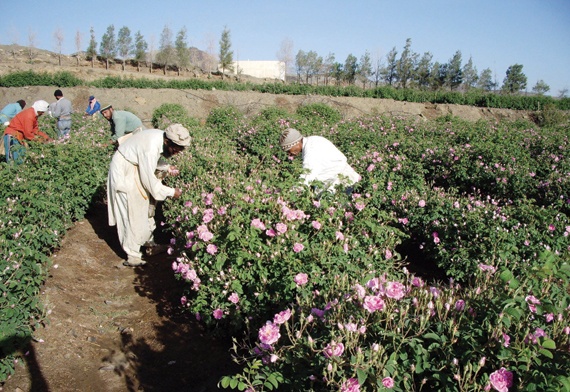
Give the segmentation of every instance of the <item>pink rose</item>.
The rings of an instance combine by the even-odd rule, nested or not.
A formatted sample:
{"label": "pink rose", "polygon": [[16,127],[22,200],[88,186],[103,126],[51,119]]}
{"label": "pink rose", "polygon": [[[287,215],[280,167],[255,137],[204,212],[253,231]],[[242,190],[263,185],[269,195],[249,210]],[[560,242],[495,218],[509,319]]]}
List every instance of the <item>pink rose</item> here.
{"label": "pink rose", "polygon": [[387,282],[386,285],[386,295],[388,298],[392,298],[398,300],[404,297],[405,295],[405,287],[402,283],[396,282]]}
{"label": "pink rose", "polygon": [[360,386],[357,379],[355,378],[350,378],[343,383],[340,388],[340,392],[359,392],[360,390]]}
{"label": "pink rose", "polygon": [[301,252],[304,248],[304,245],[300,243],[295,243],[293,247],[293,251],[296,253],[297,253]]}
{"label": "pink rose", "polygon": [[331,343],[326,346],[323,352],[324,355],[328,358],[334,357],[338,357],[342,355],[344,351],[344,345],[340,342],[338,343],[333,340]]}
{"label": "pink rose", "polygon": [[237,304],[239,302],[239,298],[238,294],[234,292],[228,298],[229,301],[235,304]]}
{"label": "pink rose", "polygon": [[363,304],[363,308],[367,310],[371,313],[375,312],[376,311],[382,311],[384,308],[385,304],[382,298],[378,296],[365,296]]}
{"label": "pink rose", "polygon": [[288,321],[291,316],[291,310],[289,309],[277,313],[274,317],[273,323],[278,325],[283,324]]}
{"label": "pink rose", "polygon": [[267,320],[267,324],[260,328],[258,335],[260,342],[264,344],[271,345],[275,343],[279,340],[280,336],[279,330],[279,326]]}
{"label": "pink rose", "polygon": [[219,308],[213,311],[213,317],[218,320],[223,318],[223,311]]}
{"label": "pink rose", "polygon": [[382,379],[382,383],[384,387],[389,389],[393,388],[394,384],[394,382],[392,378],[390,377],[386,377]]}
{"label": "pink rose", "polygon": [[308,275],[304,273],[298,273],[295,277],[294,279],[295,283],[299,286],[305,285],[308,281]]}
{"label": "pink rose", "polygon": [[509,371],[502,367],[502,368],[490,374],[490,382],[492,387],[496,390],[500,392],[508,392],[509,387],[511,387],[513,382],[513,374]]}

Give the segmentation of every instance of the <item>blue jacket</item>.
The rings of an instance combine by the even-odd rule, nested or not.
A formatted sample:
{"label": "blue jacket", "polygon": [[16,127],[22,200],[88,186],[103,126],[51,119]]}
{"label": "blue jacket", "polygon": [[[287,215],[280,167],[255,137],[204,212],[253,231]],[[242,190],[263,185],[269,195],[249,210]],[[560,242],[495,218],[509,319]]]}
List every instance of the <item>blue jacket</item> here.
{"label": "blue jacket", "polygon": [[96,101],[92,109],[90,104],[88,105],[86,110],[84,111],[89,115],[93,115],[97,113],[100,109],[101,105],[100,105],[99,101]]}
{"label": "blue jacket", "polygon": [[0,119],[3,122],[9,121],[18,114],[18,113],[22,111],[22,109],[19,103],[15,102],[16,103],[11,103],[5,106],[0,112]]}

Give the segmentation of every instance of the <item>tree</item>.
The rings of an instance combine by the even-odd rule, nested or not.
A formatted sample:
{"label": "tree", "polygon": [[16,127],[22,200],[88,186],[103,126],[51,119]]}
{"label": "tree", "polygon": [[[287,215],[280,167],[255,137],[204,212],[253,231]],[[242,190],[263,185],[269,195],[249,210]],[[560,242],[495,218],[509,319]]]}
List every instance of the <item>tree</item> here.
{"label": "tree", "polygon": [[429,52],[425,52],[420,59],[417,64],[416,69],[414,74],[415,76],[415,81],[419,89],[427,89],[430,84],[430,78],[432,67],[432,63],[433,55]]}
{"label": "tree", "polygon": [[77,62],[77,66],[80,66],[81,55],[82,41],[82,35],[80,31],[78,30],[76,31],[75,40],[76,58]]}
{"label": "tree", "polygon": [[526,75],[522,71],[523,65],[518,64],[514,64],[508,68],[506,72],[506,76],[503,82],[502,90],[508,93],[516,93],[520,91],[525,89],[527,84],[527,79]]}
{"label": "tree", "polygon": [[335,54],[331,52],[330,52],[324,60],[323,65],[323,72],[325,85],[328,85],[330,80],[332,77],[334,69],[334,65],[336,61],[335,58]]}
{"label": "tree", "polygon": [[340,85],[343,79],[344,73],[343,65],[339,62],[335,62],[333,65],[332,75],[335,79],[337,87],[338,86]]}
{"label": "tree", "polygon": [[150,40],[148,53],[147,54],[149,64],[150,62],[149,73],[152,73],[153,69],[154,61],[156,53],[155,52],[155,48],[156,48],[155,44],[155,40],[156,40],[154,35],[151,35]]}
{"label": "tree", "polygon": [[386,55],[387,64],[385,68],[382,69],[382,80],[388,85],[392,86],[396,79],[397,71],[397,60],[396,58],[398,53],[395,47]]}
{"label": "tree", "polygon": [[564,87],[563,89],[559,90],[559,93],[558,98],[566,98],[568,93],[568,88]]}
{"label": "tree", "polygon": [[485,91],[492,91],[498,85],[493,81],[493,77],[492,70],[489,68],[485,68],[481,73],[478,79],[477,83],[477,87]]}
{"label": "tree", "polygon": [[58,53],[58,61],[60,67],[62,64],[62,50],[64,39],[64,35],[62,30],[58,27],[54,32],[54,36],[53,34],[54,39],[56,52]]}
{"label": "tree", "polygon": [[103,34],[100,45],[100,50],[99,52],[102,58],[105,59],[106,65],[106,69],[110,68],[109,67],[109,59],[114,59],[117,50],[116,45],[114,25],[107,26],[107,31]]}
{"label": "tree", "polygon": [[539,95],[542,95],[549,91],[550,91],[550,86],[543,81],[545,80],[540,79],[535,85],[532,90],[533,90],[533,92]]}
{"label": "tree", "polygon": [[132,54],[134,48],[133,45],[133,40],[131,36],[131,32],[129,28],[124,25],[119,31],[117,39],[117,47],[118,53],[122,60],[122,70],[125,71],[125,64],[130,54]]}
{"label": "tree", "polygon": [[344,77],[347,82],[349,85],[353,85],[355,81],[357,72],[358,70],[358,62],[357,58],[353,55],[349,54],[346,59],[344,65]]}
{"label": "tree", "polygon": [[28,52],[29,62],[32,63],[34,58],[35,58],[36,54],[34,50],[35,48],[36,36],[35,32],[30,29],[28,32]]}
{"label": "tree", "polygon": [[284,64],[284,81],[286,81],[286,77],[289,70],[293,62],[293,46],[294,48],[293,42],[289,39],[284,39],[281,43],[280,48],[276,55],[277,59]]}
{"label": "tree", "polygon": [[360,65],[358,68],[358,74],[361,79],[363,84],[363,88],[366,89],[366,86],[370,79],[373,75],[371,57],[369,52],[365,50],[365,54],[361,57],[360,61]]}
{"label": "tree", "polygon": [[475,86],[477,82],[478,78],[477,70],[473,63],[471,56],[468,61],[463,68],[462,72],[463,76],[463,84],[467,90]]}
{"label": "tree", "polygon": [[230,32],[228,28],[224,27],[219,44],[219,57],[220,65],[222,69],[222,80],[224,79],[224,75],[226,70],[233,71],[233,52],[231,49],[231,45]]}
{"label": "tree", "polygon": [[187,30],[184,26],[178,33],[175,43],[176,55],[176,59],[178,76],[180,76],[180,72],[181,68],[187,68],[190,62],[189,57],[189,51],[187,41]]}
{"label": "tree", "polygon": [[301,83],[301,75],[305,74],[305,69],[308,68],[307,53],[300,49],[297,53],[296,57],[295,58],[295,66],[298,82],[299,83]]}
{"label": "tree", "polygon": [[407,38],[404,49],[401,54],[400,59],[396,63],[396,75],[400,85],[402,88],[406,88],[409,80],[412,78],[414,68],[417,57],[411,50],[411,39]]}
{"label": "tree", "polygon": [[140,72],[140,62],[145,60],[146,56],[146,52],[148,48],[148,45],[140,31],[135,34],[134,51],[134,59],[137,65],[137,72]]}
{"label": "tree", "polygon": [[447,70],[448,64],[441,64],[436,61],[433,65],[430,73],[429,80],[429,84],[432,90],[436,91],[442,88],[445,82],[447,75]]}
{"label": "tree", "polygon": [[449,61],[447,66],[445,79],[445,83],[452,91],[456,88],[461,85],[463,81],[462,66],[461,67],[462,59],[462,55],[459,49]]}
{"label": "tree", "polygon": [[166,75],[168,65],[173,63],[175,52],[172,41],[172,32],[169,27],[165,25],[161,34],[159,46],[159,51],[157,57],[158,62],[163,65],[163,74]]}
{"label": "tree", "polygon": [[86,53],[87,57],[91,62],[92,68],[94,68],[94,62],[97,55],[97,43],[95,39],[95,36],[93,27],[91,27],[90,30],[90,40],[88,48],[86,49]]}
{"label": "tree", "polygon": [[381,80],[382,74],[381,75],[382,69],[382,57],[379,50],[378,50],[376,55],[375,55],[373,75],[374,78],[373,83],[374,81],[374,86],[376,89],[379,85]]}

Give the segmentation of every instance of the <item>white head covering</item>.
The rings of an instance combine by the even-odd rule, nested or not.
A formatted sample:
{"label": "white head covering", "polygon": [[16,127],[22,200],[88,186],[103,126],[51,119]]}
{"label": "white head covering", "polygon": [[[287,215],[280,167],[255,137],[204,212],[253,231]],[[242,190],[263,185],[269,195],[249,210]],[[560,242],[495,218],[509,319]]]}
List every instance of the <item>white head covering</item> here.
{"label": "white head covering", "polygon": [[180,124],[172,124],[165,129],[165,136],[170,140],[179,146],[186,147],[190,145],[191,139],[189,132],[185,127]]}
{"label": "white head covering", "polygon": [[37,100],[39,101],[35,101],[32,106],[35,110],[36,114],[39,112],[47,112],[49,107],[49,103],[44,100]]}
{"label": "white head covering", "polygon": [[303,137],[301,133],[297,130],[293,128],[288,128],[283,131],[279,141],[280,145],[284,151],[287,151],[297,144]]}

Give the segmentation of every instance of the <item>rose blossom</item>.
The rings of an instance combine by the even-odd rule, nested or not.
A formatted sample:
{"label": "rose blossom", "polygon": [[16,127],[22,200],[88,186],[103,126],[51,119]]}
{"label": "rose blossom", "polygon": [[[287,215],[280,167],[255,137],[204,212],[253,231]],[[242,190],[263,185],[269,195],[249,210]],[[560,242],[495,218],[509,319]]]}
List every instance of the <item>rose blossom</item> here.
{"label": "rose blossom", "polygon": [[267,236],[271,237],[275,237],[276,235],[276,233],[274,229],[272,228],[268,229],[267,229],[265,233],[266,233]]}
{"label": "rose blossom", "polygon": [[266,228],[264,224],[259,218],[256,218],[251,221],[251,226],[253,226],[253,227],[261,230],[265,230]]}
{"label": "rose blossom", "polygon": [[318,221],[314,220],[316,221],[312,221],[312,226],[317,230],[319,230],[322,226],[322,224]]}
{"label": "rose blossom", "polygon": [[277,313],[274,317],[273,322],[278,325],[283,324],[287,321],[288,321],[291,316],[291,310],[289,309]]}
{"label": "rose blossom", "polygon": [[295,243],[293,247],[293,251],[296,253],[297,253],[301,252],[304,248],[304,245],[300,243]]}
{"label": "rose blossom", "polygon": [[214,318],[219,320],[220,319],[223,317],[223,311],[219,308],[213,311],[213,316]]}
{"label": "rose blossom", "polygon": [[333,341],[324,348],[323,354],[328,358],[334,357],[338,357],[342,355],[344,351],[344,345],[340,342],[338,343],[333,340]]}
{"label": "rose blossom", "polygon": [[211,254],[212,255],[216,254],[218,249],[217,250],[217,246],[213,244],[209,244],[206,249],[207,253]]}
{"label": "rose blossom", "polygon": [[359,392],[360,390],[360,386],[357,379],[355,378],[350,378],[343,383],[340,388],[340,392]]}
{"label": "rose blossom", "polygon": [[402,283],[396,282],[387,282],[386,285],[386,293],[385,293],[388,298],[392,298],[398,300],[404,297],[405,295],[405,287]]}
{"label": "rose blossom", "polygon": [[237,304],[239,302],[239,298],[238,294],[234,292],[228,298],[229,301],[235,304]]}
{"label": "rose blossom", "polygon": [[287,230],[287,225],[283,223],[277,223],[275,227],[278,234],[284,234]]}
{"label": "rose blossom", "polygon": [[375,311],[380,311],[384,309],[384,302],[382,298],[378,296],[365,296],[363,304],[363,308],[367,310],[371,313]]}
{"label": "rose blossom", "polygon": [[294,281],[298,286],[302,286],[305,285],[308,281],[308,275],[305,273],[299,273],[294,277]]}
{"label": "rose blossom", "polygon": [[280,336],[279,330],[279,326],[269,321],[267,321],[266,325],[260,328],[258,335],[260,342],[264,344],[271,345],[275,343],[279,340]]}
{"label": "rose blossom", "polygon": [[496,390],[500,392],[508,392],[508,388],[512,386],[513,378],[513,374],[509,371],[502,367],[502,368],[490,374],[490,382],[492,387]]}
{"label": "rose blossom", "polygon": [[420,208],[421,206],[422,208],[425,207],[426,204],[424,200],[422,200],[424,199],[420,200],[418,204]]}
{"label": "rose blossom", "polygon": [[392,378],[390,377],[386,377],[382,379],[382,383],[384,387],[389,389],[393,388],[394,384],[394,382]]}

